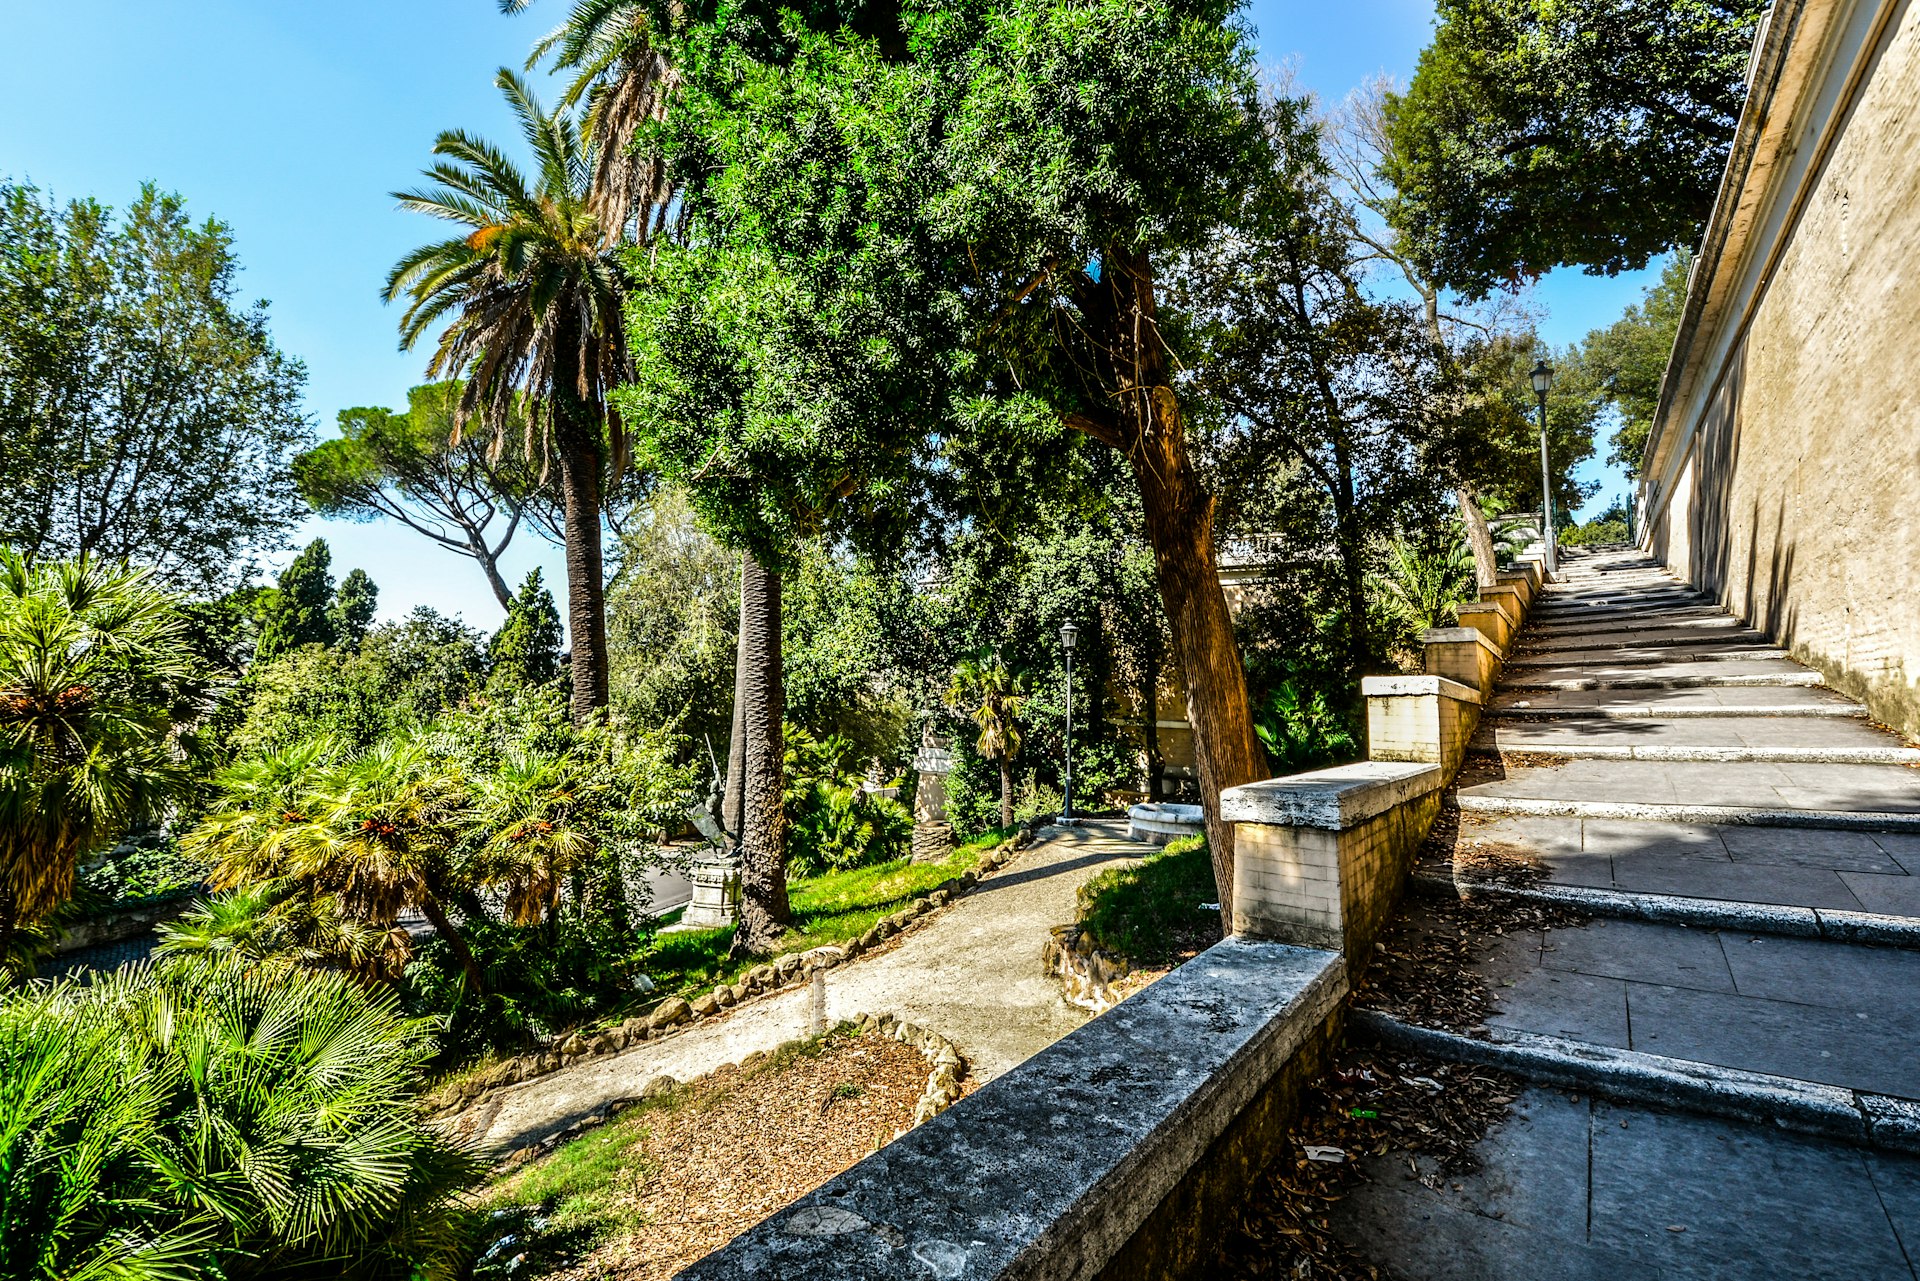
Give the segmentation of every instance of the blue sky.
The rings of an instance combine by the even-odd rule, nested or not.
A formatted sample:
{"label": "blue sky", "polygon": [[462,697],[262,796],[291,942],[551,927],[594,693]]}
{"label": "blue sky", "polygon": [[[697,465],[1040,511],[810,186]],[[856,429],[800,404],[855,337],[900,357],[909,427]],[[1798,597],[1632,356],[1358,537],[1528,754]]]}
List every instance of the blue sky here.
{"label": "blue sky", "polygon": [[[387,268],[435,230],[425,219],[397,211],[387,193],[411,185],[438,130],[457,125],[509,143],[515,134],[491,78],[500,65],[520,66],[530,42],[563,12],[564,0],[542,0],[514,19],[500,16],[493,0],[341,0],[325,5],[268,0],[204,0],[192,6],[113,0],[57,4],[16,0],[0,9],[7,33],[5,74],[0,76],[0,175],[34,182],[64,198],[91,195],[119,207],[148,179],[184,194],[195,214],[217,216],[234,229],[245,297],[269,299],[276,341],[308,366],[307,410],[329,432],[339,409],[356,405],[404,406],[405,389],[422,379],[424,357],[397,350],[394,312],[378,296]],[[1344,0],[1339,4],[1260,0],[1250,10],[1264,62],[1293,61],[1299,82],[1332,102],[1382,70],[1404,81],[1431,32],[1432,4],[1421,0]],[[323,534],[334,548],[336,573],[362,566],[380,583],[385,618],[425,603],[491,630],[500,614],[476,567],[389,523],[354,525],[315,519],[300,539]],[[1537,287],[1547,339],[1561,345],[1612,319],[1650,283],[1652,272],[1608,280],[1561,271]],[[559,553],[521,533],[506,559],[510,578],[543,564],[550,583],[561,581]],[[1608,483],[1601,504],[1625,482],[1587,470]]]}

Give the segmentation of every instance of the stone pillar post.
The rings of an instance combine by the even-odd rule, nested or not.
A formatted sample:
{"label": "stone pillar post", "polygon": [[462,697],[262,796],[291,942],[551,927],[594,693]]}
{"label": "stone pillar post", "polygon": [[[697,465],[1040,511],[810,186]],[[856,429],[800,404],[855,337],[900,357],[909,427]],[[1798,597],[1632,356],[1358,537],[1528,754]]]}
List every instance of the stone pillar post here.
{"label": "stone pillar post", "polygon": [[934,735],[929,726],[913,764],[919,776],[914,799],[914,831],[912,845],[913,862],[938,861],[947,857],[954,848],[953,832],[946,815],[945,778],[952,770],[953,756],[949,741]]}

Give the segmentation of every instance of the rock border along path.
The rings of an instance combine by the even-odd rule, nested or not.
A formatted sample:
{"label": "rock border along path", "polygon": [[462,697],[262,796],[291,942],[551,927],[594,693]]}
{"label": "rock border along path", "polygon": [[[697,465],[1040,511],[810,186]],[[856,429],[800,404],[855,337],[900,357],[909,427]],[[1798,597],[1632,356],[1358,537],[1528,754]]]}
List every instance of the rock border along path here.
{"label": "rock border along path", "polygon": [[[961,898],[912,926],[894,947],[859,957],[824,974],[828,1024],[869,1012],[886,1012],[938,1034],[956,1045],[975,1081],[991,1079],[1077,1028],[1091,1015],[1070,1005],[1039,962],[1052,927],[1074,919],[1078,887],[1099,871],[1141,859],[1150,849],[1124,839],[1124,822],[1095,820],[1075,829],[1043,828],[1040,839]],[[542,1141],[639,1095],[660,1076],[687,1082],[751,1054],[769,1052],[805,1033],[812,1017],[810,989],[801,985],[756,998],[676,1034],[640,1043],[624,1051],[576,1060],[555,1072],[496,1090],[442,1124],[498,1153],[510,1152]]]}

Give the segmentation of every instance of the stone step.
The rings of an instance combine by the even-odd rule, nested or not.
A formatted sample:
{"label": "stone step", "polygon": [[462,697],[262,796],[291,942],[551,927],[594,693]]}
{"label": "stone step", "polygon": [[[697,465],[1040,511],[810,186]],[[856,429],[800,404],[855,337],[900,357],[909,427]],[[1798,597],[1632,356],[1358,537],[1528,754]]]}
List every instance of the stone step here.
{"label": "stone step", "polygon": [[1823,809],[1721,805],[1648,803],[1459,793],[1454,800],[1462,814],[1531,817],[1569,817],[1663,823],[1780,827],[1810,830],[1920,832],[1920,812]]}
{"label": "stone step", "polygon": [[1626,650],[1586,652],[1587,656],[1581,659],[1555,656],[1570,653],[1564,650],[1514,656],[1505,663],[1505,668],[1554,668],[1558,667],[1659,665],[1683,663],[1760,661],[1789,659],[1789,651],[1780,647],[1757,646],[1745,648],[1737,647],[1694,652],[1679,650]]}
{"label": "stone step", "polygon": [[1710,647],[1774,647],[1771,639],[1751,629],[1723,635],[1703,636],[1699,633],[1602,635],[1578,640],[1565,637],[1536,637],[1530,629],[1519,634],[1515,648],[1517,655],[1525,656],[1548,652],[1646,651],[1670,648],[1703,649]]}
{"label": "stone step", "polygon": [[1668,604],[1602,600],[1587,604],[1562,604],[1543,601],[1530,612],[1529,626],[1543,627],[1572,624],[1589,624],[1622,620],[1686,620],[1731,616],[1717,603],[1680,603]]}
{"label": "stone step", "polygon": [[1698,675],[1587,677],[1556,679],[1528,677],[1498,682],[1498,689],[1513,691],[1570,691],[1616,689],[1673,689],[1751,687],[1816,687],[1823,684],[1819,673],[1802,670],[1776,673],[1706,673]]}
{"label": "stone step", "polygon": [[1524,630],[1531,643],[1537,643],[1569,637],[1590,638],[1612,636],[1629,637],[1646,633],[1689,635],[1727,631],[1753,631],[1746,624],[1728,614],[1718,613],[1709,616],[1668,620],[1658,616],[1644,619],[1631,615],[1612,620],[1601,620],[1597,623],[1577,624],[1572,623],[1545,625],[1529,624]]}
{"label": "stone step", "polygon": [[1811,939],[1866,946],[1920,949],[1920,918],[1837,909],[1636,892],[1555,883],[1521,884],[1432,870],[1415,872],[1409,886],[1419,892],[1443,896],[1501,898],[1564,909],[1584,916]]}
{"label": "stone step", "polygon": [[1671,1108],[1828,1138],[1863,1148],[1897,1152],[1920,1152],[1920,1105],[1908,1098],[1637,1051],[1604,1044],[1497,1027],[1478,1037],[1414,1025],[1376,1010],[1355,1009],[1349,1019],[1350,1035],[1386,1048],[1506,1071],[1540,1084],[1595,1094],[1615,1101]]}
{"label": "stone step", "polygon": [[1709,718],[1725,717],[1736,718],[1774,717],[1864,719],[1868,713],[1864,706],[1848,703],[1828,704],[1789,704],[1734,707],[1714,706],[1617,705],[1600,707],[1567,706],[1563,707],[1498,707],[1490,714],[1490,718],[1534,721],[1590,717],[1625,720]]}
{"label": "stone step", "polygon": [[1772,763],[1920,765],[1920,748],[1888,746],[1832,747],[1795,747],[1632,744],[1598,744],[1585,739],[1527,739],[1515,742],[1503,741],[1497,729],[1491,734],[1477,734],[1468,747],[1475,755],[1538,754],[1590,760],[1636,760],[1684,763]]}

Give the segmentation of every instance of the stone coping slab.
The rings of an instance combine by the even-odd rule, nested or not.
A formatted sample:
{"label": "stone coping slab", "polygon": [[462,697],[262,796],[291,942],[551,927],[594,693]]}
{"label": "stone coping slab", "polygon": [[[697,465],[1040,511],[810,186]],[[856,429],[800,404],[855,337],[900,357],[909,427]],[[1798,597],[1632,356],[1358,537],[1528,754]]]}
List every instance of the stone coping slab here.
{"label": "stone coping slab", "polygon": [[1224,822],[1310,827],[1341,831],[1444,786],[1444,775],[1438,764],[1368,761],[1286,776],[1227,789],[1221,793],[1221,815]]}
{"label": "stone coping slab", "polygon": [[1650,822],[1798,828],[1813,830],[1920,831],[1920,813],[1895,811],[1799,809],[1734,806],[1619,802],[1461,794],[1456,799],[1461,812],[1539,817],[1571,817]]}
{"label": "stone coping slab", "polygon": [[680,1273],[680,1281],[853,1281],[1095,1277],[1210,1147],[1336,1009],[1347,992],[1346,965],[1337,953],[1229,938]]}
{"label": "stone coping slab", "polygon": [[1478,628],[1467,627],[1432,628],[1422,632],[1421,639],[1422,645],[1473,642],[1490,652],[1496,658],[1501,657],[1502,651]]}
{"label": "stone coping slab", "polygon": [[1363,678],[1362,693],[1364,697],[1393,697],[1438,695],[1477,705],[1485,701],[1480,691],[1442,676],[1434,675],[1399,675],[1395,676],[1369,676]]}

